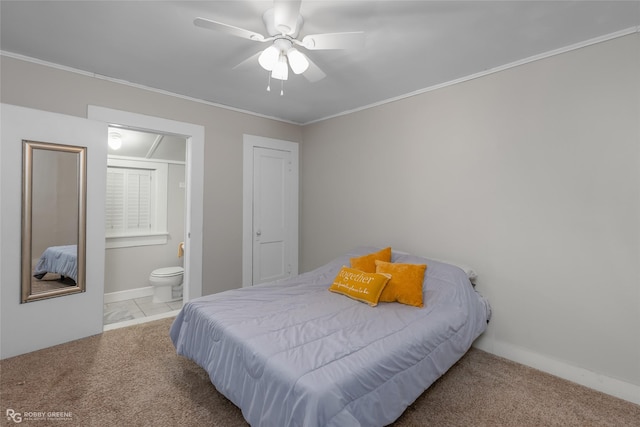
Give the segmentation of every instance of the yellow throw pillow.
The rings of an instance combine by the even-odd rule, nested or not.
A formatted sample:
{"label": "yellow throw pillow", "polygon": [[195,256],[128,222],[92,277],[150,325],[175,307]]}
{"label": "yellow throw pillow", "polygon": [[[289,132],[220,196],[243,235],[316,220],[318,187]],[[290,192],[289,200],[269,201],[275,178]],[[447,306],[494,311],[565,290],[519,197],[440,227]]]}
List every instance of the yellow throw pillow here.
{"label": "yellow throw pillow", "polygon": [[371,306],[376,306],[379,298],[385,286],[389,282],[390,276],[384,274],[368,273],[355,269],[343,266],[335,279],[333,284],[329,287],[330,291],[342,294],[356,300],[367,303]]}
{"label": "yellow throw pillow", "polygon": [[350,259],[351,267],[368,273],[376,273],[376,266],[375,261],[378,260],[389,262],[391,261],[391,255],[392,251],[390,246],[377,252],[369,254],[363,256]]}
{"label": "yellow throw pillow", "polygon": [[422,287],[427,264],[408,264],[384,262],[379,260],[374,263],[376,263],[376,273],[387,274],[391,274],[391,279],[383,291],[379,299],[380,302],[399,302],[403,304],[419,307],[423,307],[423,291]]}

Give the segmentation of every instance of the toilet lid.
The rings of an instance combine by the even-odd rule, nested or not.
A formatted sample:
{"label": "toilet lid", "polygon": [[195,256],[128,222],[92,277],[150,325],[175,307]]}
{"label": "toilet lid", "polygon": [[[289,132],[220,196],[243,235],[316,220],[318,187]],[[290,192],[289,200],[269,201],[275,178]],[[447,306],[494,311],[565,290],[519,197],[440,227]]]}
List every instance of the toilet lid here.
{"label": "toilet lid", "polygon": [[167,277],[180,275],[184,273],[184,271],[183,267],[175,266],[173,267],[169,267],[161,268],[154,270],[151,274],[152,276],[159,277]]}

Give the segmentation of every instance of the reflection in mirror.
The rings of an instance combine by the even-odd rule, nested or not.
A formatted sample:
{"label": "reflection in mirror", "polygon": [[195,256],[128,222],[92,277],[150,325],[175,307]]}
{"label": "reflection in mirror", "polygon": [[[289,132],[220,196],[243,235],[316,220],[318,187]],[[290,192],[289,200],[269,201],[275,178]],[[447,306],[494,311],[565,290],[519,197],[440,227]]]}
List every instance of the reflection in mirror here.
{"label": "reflection in mirror", "polygon": [[82,147],[31,141],[23,141],[23,193],[22,216],[22,286],[21,299],[22,303],[85,291],[86,203],[86,147]]}

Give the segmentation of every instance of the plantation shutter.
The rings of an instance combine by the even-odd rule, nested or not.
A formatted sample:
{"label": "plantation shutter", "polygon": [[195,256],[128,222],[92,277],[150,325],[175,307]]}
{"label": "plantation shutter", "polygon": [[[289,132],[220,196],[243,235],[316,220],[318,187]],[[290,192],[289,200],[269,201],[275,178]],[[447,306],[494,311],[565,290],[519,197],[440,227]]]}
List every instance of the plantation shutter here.
{"label": "plantation shutter", "polygon": [[124,196],[125,170],[117,168],[108,168],[107,173],[106,209],[106,232],[112,234],[124,231],[125,218],[124,213]]}
{"label": "plantation shutter", "polygon": [[107,190],[106,231],[110,234],[134,234],[140,232],[147,232],[152,229],[152,187],[151,183],[153,170],[133,169],[114,167],[109,167],[107,177]]}
{"label": "plantation shutter", "polygon": [[151,228],[150,216],[151,206],[151,196],[150,192],[151,186],[151,176],[149,170],[127,170],[126,212],[127,223],[127,231],[145,231]]}

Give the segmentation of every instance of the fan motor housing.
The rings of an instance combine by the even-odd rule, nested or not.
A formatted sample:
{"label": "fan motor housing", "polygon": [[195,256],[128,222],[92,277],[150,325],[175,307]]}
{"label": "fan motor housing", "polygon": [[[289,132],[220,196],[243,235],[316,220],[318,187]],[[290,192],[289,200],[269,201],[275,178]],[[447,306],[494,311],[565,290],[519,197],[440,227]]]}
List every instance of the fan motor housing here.
{"label": "fan motor housing", "polygon": [[270,8],[264,12],[263,17],[263,21],[265,25],[267,32],[270,36],[286,35],[296,39],[302,26],[304,22],[302,15],[298,15],[296,27],[294,30],[283,28],[280,29],[276,28],[275,23],[274,9]]}

